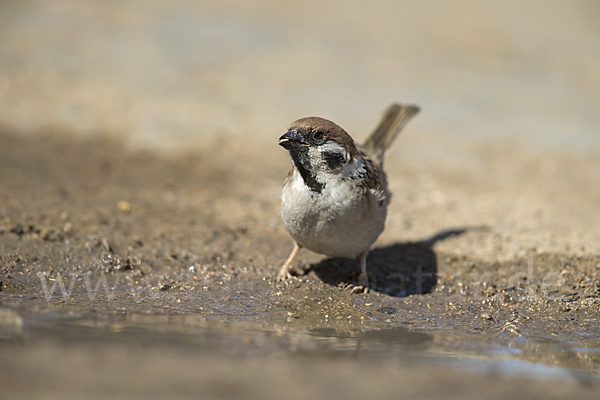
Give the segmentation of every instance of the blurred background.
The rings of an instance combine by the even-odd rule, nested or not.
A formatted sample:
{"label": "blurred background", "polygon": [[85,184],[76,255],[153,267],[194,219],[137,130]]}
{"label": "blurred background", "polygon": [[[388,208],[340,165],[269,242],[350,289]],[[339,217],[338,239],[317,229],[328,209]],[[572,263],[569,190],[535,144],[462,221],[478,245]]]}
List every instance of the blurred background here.
{"label": "blurred background", "polygon": [[63,130],[75,135],[106,135],[120,137],[130,146],[166,151],[195,148],[214,136],[243,136],[275,148],[275,140],[291,121],[306,115],[319,115],[335,121],[359,138],[365,136],[383,109],[392,101],[417,103],[424,112],[413,122],[421,137],[438,137],[445,142],[515,140],[522,144],[572,151],[600,149],[600,112],[600,3],[595,1],[509,0],[480,2],[475,0],[376,1],[318,1],[290,2],[268,1],[153,1],[7,0],[0,2],[0,126],[18,133]]}

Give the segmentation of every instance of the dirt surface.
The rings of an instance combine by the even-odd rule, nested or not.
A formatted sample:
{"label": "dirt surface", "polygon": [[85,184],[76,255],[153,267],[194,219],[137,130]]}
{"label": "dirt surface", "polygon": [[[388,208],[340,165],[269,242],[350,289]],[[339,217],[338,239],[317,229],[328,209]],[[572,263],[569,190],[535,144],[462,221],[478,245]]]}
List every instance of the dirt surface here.
{"label": "dirt surface", "polygon": [[[597,5],[594,1],[412,2],[259,2],[125,1],[121,3],[23,0],[0,3],[0,398],[357,398],[388,397],[449,398],[597,398],[600,387],[600,193],[597,125],[600,96]],[[417,103],[422,109],[391,149],[385,166],[393,195],[384,232],[369,256],[370,291],[352,294],[359,272],[358,260],[330,259],[304,250],[295,261],[295,276],[284,284],[274,281],[293,244],[279,217],[281,186],[290,167],[288,155],[275,143],[293,119],[316,114],[341,124],[356,140],[363,140],[380,112],[392,101]]]}
{"label": "dirt surface", "polygon": [[[129,370],[129,351],[142,366],[131,381],[111,380],[114,389],[136,394],[135,384],[159,373],[148,368],[161,353],[156,349],[170,349],[164,363],[195,369],[198,361],[176,352],[197,354],[216,366],[203,379],[222,380],[220,371],[266,363],[277,371],[265,374],[246,372],[238,376],[240,388],[258,380],[273,397],[284,387],[276,385],[298,374],[299,363],[308,362],[315,371],[334,369],[332,379],[344,380],[335,364],[337,357],[359,356],[364,362],[347,368],[387,394],[413,381],[413,377],[439,376],[449,354],[453,360],[517,360],[571,371],[560,378],[561,394],[593,395],[600,363],[598,356],[598,308],[600,304],[600,256],[547,252],[529,249],[509,260],[486,259],[437,248],[441,243],[456,242],[456,248],[476,246],[488,235],[500,236],[492,226],[441,229],[436,235],[415,241],[378,243],[369,259],[372,287],[368,294],[352,294],[350,288],[357,283],[359,268],[357,260],[328,259],[306,252],[296,270],[298,275],[286,283],[275,283],[276,271],[292,245],[278,217],[278,190],[288,167],[287,162],[247,159],[225,140],[199,153],[168,158],[126,150],[117,143],[55,135],[19,137],[6,132],[1,135],[1,268],[4,345],[2,350],[4,386],[17,393],[41,373],[44,378],[33,386],[57,394],[80,393],[86,385]],[[502,397],[506,383],[522,385],[523,394],[556,394],[554,387],[478,372],[444,374],[433,394],[451,382],[464,380],[470,391],[491,390],[493,399]],[[25,374],[41,353],[60,359],[69,372],[61,375],[46,369]],[[87,363],[99,353],[112,373],[72,370],[71,363]],[[403,375],[402,382],[376,384],[371,374]],[[187,394],[194,374],[189,371],[176,379],[183,384],[174,393]],[[279,356],[291,353],[313,354],[305,362]],[[214,387],[208,397],[237,397],[241,388],[223,395]],[[519,367],[497,367],[510,377]],[[305,379],[315,379],[315,386],[326,384],[312,372]],[[571,375],[594,388],[564,380]],[[117,351],[125,343],[137,343],[133,349]],[[312,386],[311,392],[298,391],[298,398],[319,390]],[[261,390],[251,396],[261,398]]]}

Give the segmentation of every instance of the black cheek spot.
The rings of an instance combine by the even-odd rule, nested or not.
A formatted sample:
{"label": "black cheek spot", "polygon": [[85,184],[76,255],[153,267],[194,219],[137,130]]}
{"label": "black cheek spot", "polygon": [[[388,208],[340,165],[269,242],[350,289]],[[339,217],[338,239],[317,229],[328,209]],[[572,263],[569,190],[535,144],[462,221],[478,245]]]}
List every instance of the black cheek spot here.
{"label": "black cheek spot", "polygon": [[327,165],[330,169],[337,169],[344,165],[346,162],[346,160],[343,154],[339,152],[326,152],[324,153],[323,154],[323,158]]}
{"label": "black cheek spot", "polygon": [[379,207],[383,206],[383,200],[379,200],[378,203]]}

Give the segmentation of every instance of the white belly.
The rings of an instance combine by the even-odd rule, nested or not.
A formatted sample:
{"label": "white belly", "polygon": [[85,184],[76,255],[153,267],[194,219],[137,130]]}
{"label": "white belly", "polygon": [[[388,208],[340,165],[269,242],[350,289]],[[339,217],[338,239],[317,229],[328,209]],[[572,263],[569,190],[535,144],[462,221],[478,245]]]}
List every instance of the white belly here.
{"label": "white belly", "polygon": [[354,257],[369,249],[384,229],[389,195],[382,199],[380,194],[367,190],[365,194],[358,194],[366,191],[362,188],[352,187],[348,181],[341,181],[336,184],[327,184],[320,194],[309,189],[295,172],[285,184],[282,193],[282,215],[284,223],[291,235],[300,245],[318,253],[333,257]]}

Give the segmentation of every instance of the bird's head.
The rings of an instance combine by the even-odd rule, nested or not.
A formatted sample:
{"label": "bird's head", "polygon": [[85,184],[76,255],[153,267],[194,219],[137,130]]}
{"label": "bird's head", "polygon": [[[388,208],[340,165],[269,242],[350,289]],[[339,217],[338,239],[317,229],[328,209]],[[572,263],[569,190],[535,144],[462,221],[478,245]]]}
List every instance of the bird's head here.
{"label": "bird's head", "polygon": [[353,163],[358,156],[358,151],[353,140],[345,130],[331,121],[318,117],[306,117],[293,122],[287,132],[279,138],[279,144],[289,151],[292,160],[297,168],[304,168],[313,174],[318,175],[322,173],[334,173],[341,170],[346,166]]}

